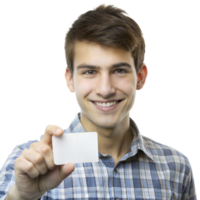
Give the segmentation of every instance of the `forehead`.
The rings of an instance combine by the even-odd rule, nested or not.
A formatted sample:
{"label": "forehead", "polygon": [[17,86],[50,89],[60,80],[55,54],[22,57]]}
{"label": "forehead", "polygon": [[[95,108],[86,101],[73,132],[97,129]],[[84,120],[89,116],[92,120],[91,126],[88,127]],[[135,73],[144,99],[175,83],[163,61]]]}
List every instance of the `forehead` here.
{"label": "forehead", "polygon": [[121,62],[125,62],[129,64],[134,67],[134,61],[130,51],[129,52],[119,48],[110,47],[101,45],[95,43],[84,41],[76,41],[75,45],[74,46],[74,68],[75,68],[79,65],[84,64],[97,65],[100,67],[105,67]]}

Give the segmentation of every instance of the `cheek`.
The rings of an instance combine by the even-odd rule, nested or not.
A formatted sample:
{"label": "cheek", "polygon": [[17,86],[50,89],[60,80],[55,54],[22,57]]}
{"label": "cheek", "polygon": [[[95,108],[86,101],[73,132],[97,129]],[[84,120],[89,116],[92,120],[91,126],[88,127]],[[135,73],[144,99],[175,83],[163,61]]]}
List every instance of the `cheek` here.
{"label": "cheek", "polygon": [[82,99],[86,97],[91,93],[93,89],[92,86],[95,85],[91,83],[91,84],[87,82],[89,81],[81,81],[80,78],[78,82],[77,80],[75,84],[76,86],[75,90],[76,94],[76,95],[78,99]]}
{"label": "cheek", "polygon": [[130,111],[133,106],[135,100],[136,90],[136,84],[133,78],[131,78],[121,81],[118,82],[118,87],[121,92],[123,92],[123,93],[127,98],[125,102],[124,113],[125,111],[125,113]]}
{"label": "cheek", "polygon": [[121,91],[131,98],[134,98],[136,89],[136,83],[134,78],[132,77],[128,77],[125,79],[123,79],[119,81],[119,80],[116,81],[117,87]]}

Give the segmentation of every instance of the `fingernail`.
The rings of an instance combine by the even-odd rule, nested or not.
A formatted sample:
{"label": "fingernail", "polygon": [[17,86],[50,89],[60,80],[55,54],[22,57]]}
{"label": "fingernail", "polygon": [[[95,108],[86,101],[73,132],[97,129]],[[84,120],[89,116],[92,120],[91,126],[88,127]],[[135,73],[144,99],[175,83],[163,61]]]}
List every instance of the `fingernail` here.
{"label": "fingernail", "polygon": [[62,129],[61,128],[57,128],[56,130],[56,134],[63,132],[62,131]]}

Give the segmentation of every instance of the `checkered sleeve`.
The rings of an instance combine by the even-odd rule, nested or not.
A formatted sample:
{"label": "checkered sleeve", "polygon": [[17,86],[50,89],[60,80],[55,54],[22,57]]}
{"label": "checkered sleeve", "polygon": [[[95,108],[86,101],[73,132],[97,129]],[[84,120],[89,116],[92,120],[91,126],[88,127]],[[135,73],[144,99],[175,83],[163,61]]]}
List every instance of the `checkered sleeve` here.
{"label": "checkered sleeve", "polygon": [[11,154],[9,155],[0,172],[0,200],[4,200],[5,199],[8,192],[11,187],[15,184],[15,180],[14,165],[15,159],[19,157],[24,149],[28,149],[29,148],[31,143],[35,142],[39,142],[36,140],[34,141],[30,141],[21,145],[15,147]]}
{"label": "checkered sleeve", "polygon": [[197,199],[196,195],[195,188],[194,180],[191,166],[188,160],[187,159],[188,164],[187,162],[186,169],[186,175],[183,185],[183,193],[181,199],[182,200],[195,200]]}

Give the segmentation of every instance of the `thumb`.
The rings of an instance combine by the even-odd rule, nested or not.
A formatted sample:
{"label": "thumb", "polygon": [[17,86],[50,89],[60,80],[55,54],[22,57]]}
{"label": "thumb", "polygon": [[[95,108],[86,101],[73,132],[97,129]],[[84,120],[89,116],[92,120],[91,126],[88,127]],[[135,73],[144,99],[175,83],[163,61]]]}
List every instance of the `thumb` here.
{"label": "thumb", "polygon": [[65,165],[63,165],[60,169],[60,176],[62,180],[63,180],[73,172],[75,168],[75,165],[73,163],[69,163]]}

